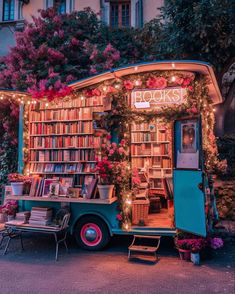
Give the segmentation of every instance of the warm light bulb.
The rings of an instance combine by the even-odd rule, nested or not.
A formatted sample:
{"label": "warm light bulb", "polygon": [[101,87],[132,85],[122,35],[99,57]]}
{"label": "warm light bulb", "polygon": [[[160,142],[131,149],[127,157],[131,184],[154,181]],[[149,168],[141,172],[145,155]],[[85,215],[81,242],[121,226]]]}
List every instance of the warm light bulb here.
{"label": "warm light bulb", "polygon": [[84,96],[81,96],[81,100],[85,99],[84,98]]}
{"label": "warm light bulb", "polygon": [[175,63],[173,63],[171,64],[172,68],[175,68]]}
{"label": "warm light bulb", "polygon": [[126,199],[126,204],[131,205],[132,203],[132,201],[128,199],[127,201]]}
{"label": "warm light bulb", "polygon": [[138,66],[135,66],[134,69],[136,72],[138,70]]}
{"label": "warm light bulb", "polygon": [[115,86],[116,89],[119,89],[120,87],[119,83],[118,85],[117,83]]}
{"label": "warm light bulb", "polygon": [[3,100],[3,96],[1,96],[0,99]]}
{"label": "warm light bulb", "polygon": [[47,108],[49,104],[47,103],[45,105]]}
{"label": "warm light bulb", "polygon": [[216,110],[217,109],[213,108],[213,112],[216,112]]}
{"label": "warm light bulb", "polygon": [[136,87],[137,86],[139,85],[139,81],[137,79],[135,82]]}
{"label": "warm light bulb", "polygon": [[105,85],[103,88],[103,91],[107,91],[107,87]]}
{"label": "warm light bulb", "polygon": [[30,101],[28,101],[27,103],[29,106],[30,102]]}
{"label": "warm light bulb", "polygon": [[175,82],[176,81],[176,77],[174,75],[171,79],[172,82]]}

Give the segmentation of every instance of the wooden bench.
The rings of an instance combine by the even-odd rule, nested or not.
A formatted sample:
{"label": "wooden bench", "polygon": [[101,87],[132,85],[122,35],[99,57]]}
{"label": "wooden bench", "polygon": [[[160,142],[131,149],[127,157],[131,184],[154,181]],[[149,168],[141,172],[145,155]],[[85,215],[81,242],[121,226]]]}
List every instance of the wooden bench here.
{"label": "wooden bench", "polygon": [[[129,249],[128,254],[128,260],[130,260],[132,251],[133,252],[137,252],[142,253],[151,254],[156,258],[153,260],[157,261],[158,259],[157,255],[157,251],[160,245],[160,241],[161,237],[160,236],[156,236],[138,235],[134,235],[134,237],[132,243],[128,248]],[[154,246],[138,245],[136,244],[137,240],[142,240],[140,239],[144,240],[148,239],[152,239],[157,240],[157,242],[156,246]]]}
{"label": "wooden bench", "polygon": [[7,242],[3,254],[6,254],[7,251],[11,240],[17,237],[20,237],[22,250],[24,249],[23,246],[22,233],[25,232],[39,233],[46,234],[50,234],[54,236],[56,245],[55,259],[56,261],[58,260],[58,256],[59,244],[63,242],[68,253],[68,249],[66,241],[68,229],[68,225],[70,217],[70,216],[69,212],[68,214],[64,215],[60,226],[43,226],[37,225],[23,224],[19,224],[18,225],[16,221],[8,222],[4,225],[6,229],[4,234],[4,238],[7,238]]}

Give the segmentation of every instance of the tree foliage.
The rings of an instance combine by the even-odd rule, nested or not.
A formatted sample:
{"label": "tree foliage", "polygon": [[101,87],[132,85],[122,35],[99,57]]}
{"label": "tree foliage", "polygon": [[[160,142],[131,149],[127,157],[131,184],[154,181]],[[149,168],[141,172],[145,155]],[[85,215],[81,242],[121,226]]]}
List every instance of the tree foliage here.
{"label": "tree foliage", "polygon": [[167,0],[161,10],[163,27],[162,36],[159,45],[161,53],[165,58],[188,59],[204,60],[211,63],[219,73],[234,55],[235,49],[235,2],[228,0],[194,0],[190,1],[184,0]]}

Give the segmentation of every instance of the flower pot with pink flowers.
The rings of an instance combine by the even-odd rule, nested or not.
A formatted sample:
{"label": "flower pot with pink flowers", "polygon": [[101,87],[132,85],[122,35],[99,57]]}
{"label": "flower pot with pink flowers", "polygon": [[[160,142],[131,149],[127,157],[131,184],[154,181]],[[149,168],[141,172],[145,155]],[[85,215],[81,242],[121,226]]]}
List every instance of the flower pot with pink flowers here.
{"label": "flower pot with pink flowers", "polygon": [[8,175],[8,180],[11,184],[12,190],[12,195],[15,196],[23,195],[24,181],[24,176],[18,173],[12,173]]}
{"label": "flower pot with pink flowers", "polygon": [[100,196],[100,199],[108,199],[112,198],[114,187],[114,172],[112,163],[108,160],[106,159],[102,159],[104,160],[99,161],[96,167],[95,171],[98,172],[99,176],[99,181],[98,188]]}
{"label": "flower pot with pink flowers", "polygon": [[12,201],[7,201],[5,204],[0,206],[0,223],[3,223],[10,220],[14,219],[18,206],[17,201],[11,200]]}

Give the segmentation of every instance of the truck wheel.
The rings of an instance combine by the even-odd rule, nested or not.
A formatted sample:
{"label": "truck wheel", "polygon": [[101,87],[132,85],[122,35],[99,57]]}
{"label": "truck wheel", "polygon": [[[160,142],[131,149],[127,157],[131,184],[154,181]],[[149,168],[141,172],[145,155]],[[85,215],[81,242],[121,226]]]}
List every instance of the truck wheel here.
{"label": "truck wheel", "polygon": [[99,218],[95,216],[87,216],[78,221],[78,222],[75,229],[75,238],[78,245],[82,248],[88,250],[100,250],[104,248],[108,243],[110,239],[110,235],[107,226],[104,221],[103,221]]}

